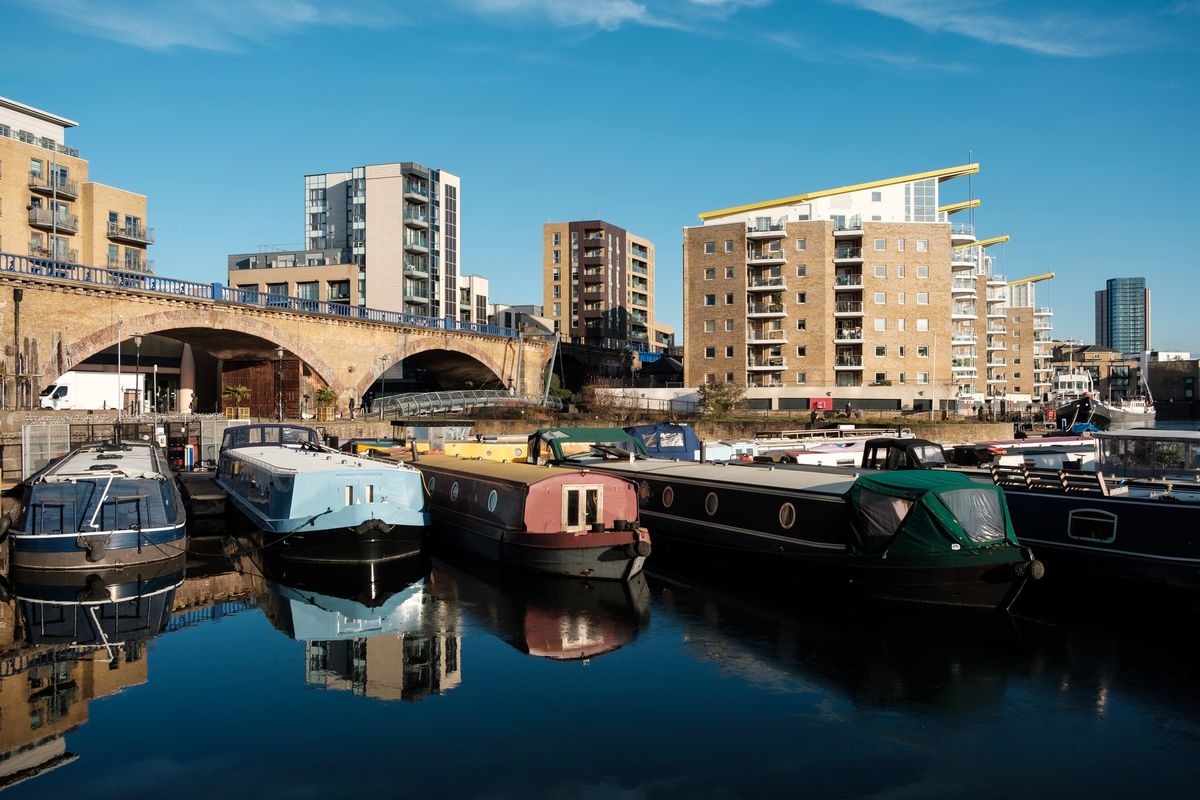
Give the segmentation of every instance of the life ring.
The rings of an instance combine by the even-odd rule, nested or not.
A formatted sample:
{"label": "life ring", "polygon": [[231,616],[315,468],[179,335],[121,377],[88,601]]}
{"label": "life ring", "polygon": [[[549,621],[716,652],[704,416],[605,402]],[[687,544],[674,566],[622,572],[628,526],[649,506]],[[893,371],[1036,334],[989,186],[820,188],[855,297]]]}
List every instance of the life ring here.
{"label": "life ring", "polygon": [[1056,413],[1054,409],[1049,409],[1046,413],[1046,417],[1047,421],[1054,422],[1056,419]]}

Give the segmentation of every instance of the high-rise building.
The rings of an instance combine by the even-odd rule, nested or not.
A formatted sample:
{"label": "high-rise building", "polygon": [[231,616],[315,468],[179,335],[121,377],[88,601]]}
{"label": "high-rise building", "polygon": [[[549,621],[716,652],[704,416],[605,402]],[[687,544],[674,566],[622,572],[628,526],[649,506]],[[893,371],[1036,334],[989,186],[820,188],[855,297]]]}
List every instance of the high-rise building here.
{"label": "high-rise building", "polygon": [[684,229],[684,302],[685,384],[729,382],[745,385],[751,406],[797,410],[853,402],[856,406],[889,409],[984,401],[1007,387],[1007,363],[997,354],[1003,351],[1008,296],[1004,277],[993,273],[988,247],[1008,240],[1007,236],[977,240],[972,223],[951,223],[951,215],[979,206],[979,200],[941,203],[941,184],[979,171],[976,163],[701,213],[702,224]]}
{"label": "high-rise building", "polygon": [[654,246],[651,241],[602,220],[546,223],[543,227],[544,310],[564,339],[573,343],[616,348],[651,349],[658,339],[654,317]]}
{"label": "high-rise building", "polygon": [[[459,321],[486,322],[486,299],[481,310],[474,300],[479,293],[471,293],[467,308],[461,306],[460,286],[461,244],[461,181],[455,174],[410,162],[360,166],[344,172],[305,175],[304,191],[304,250],[231,254],[228,258],[229,283],[240,288],[436,317],[451,317]],[[260,274],[244,270],[272,270]]]}
{"label": "high-rise building", "polygon": [[65,129],[77,126],[75,121],[0,96],[0,252],[137,272],[152,272],[152,262],[147,259],[147,247],[154,242],[154,229],[146,227],[147,203],[145,196],[89,180],[89,162],[65,142]]}
{"label": "high-rise building", "polygon": [[1097,291],[1095,295],[1095,320],[1096,344],[1125,354],[1140,353],[1151,349],[1151,304],[1150,291],[1145,285],[1145,278],[1113,278],[1106,281],[1106,289]]}

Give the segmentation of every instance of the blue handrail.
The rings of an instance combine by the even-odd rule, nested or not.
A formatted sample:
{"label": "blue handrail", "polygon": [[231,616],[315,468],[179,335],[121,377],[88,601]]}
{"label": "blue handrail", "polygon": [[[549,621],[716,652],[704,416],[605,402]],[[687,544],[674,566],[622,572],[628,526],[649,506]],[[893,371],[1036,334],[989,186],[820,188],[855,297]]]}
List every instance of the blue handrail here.
{"label": "blue handrail", "polygon": [[356,306],[350,304],[265,293],[226,286],[218,282],[200,283],[128,270],[109,269],[14,254],[0,253],[0,272],[23,274],[96,286],[113,287],[230,304],[304,313],[322,316],[355,319],[395,326],[434,329],[508,338],[517,338],[517,330],[508,327],[459,321],[451,317],[434,317]]}

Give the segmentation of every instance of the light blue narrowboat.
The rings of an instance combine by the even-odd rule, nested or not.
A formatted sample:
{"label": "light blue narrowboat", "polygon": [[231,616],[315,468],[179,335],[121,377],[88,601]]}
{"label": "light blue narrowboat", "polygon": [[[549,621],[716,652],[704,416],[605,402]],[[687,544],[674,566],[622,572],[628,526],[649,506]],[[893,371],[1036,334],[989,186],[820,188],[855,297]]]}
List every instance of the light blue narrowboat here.
{"label": "light blue narrowboat", "polygon": [[86,444],[46,467],[23,483],[18,514],[11,527],[10,536],[14,567],[49,569],[90,569],[133,565],[169,559],[186,551],[186,513],[172,472],[162,452],[151,442],[131,442]]}
{"label": "light blue narrowboat", "polygon": [[236,508],[266,534],[289,537],[295,545],[303,541],[333,542],[342,537],[361,542],[384,537],[420,534],[428,524],[420,473],[406,464],[385,462],[359,457],[323,446],[312,428],[282,424],[253,424],[226,429],[220,452],[216,482]]}

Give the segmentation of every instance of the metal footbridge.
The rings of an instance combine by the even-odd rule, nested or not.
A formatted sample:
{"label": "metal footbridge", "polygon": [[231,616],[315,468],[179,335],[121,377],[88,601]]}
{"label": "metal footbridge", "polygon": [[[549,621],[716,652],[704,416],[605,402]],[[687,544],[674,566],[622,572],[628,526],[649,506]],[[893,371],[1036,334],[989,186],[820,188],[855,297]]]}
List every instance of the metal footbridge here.
{"label": "metal footbridge", "polygon": [[471,409],[493,407],[545,407],[557,411],[562,405],[556,398],[544,398],[539,395],[522,395],[503,390],[471,390],[467,391],[448,391],[424,393],[411,393],[383,396],[373,401],[369,414],[381,418],[400,418],[450,413]]}

